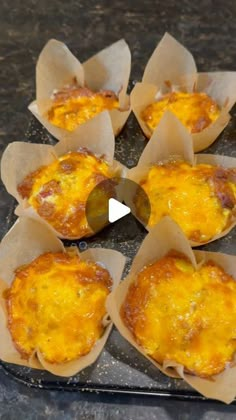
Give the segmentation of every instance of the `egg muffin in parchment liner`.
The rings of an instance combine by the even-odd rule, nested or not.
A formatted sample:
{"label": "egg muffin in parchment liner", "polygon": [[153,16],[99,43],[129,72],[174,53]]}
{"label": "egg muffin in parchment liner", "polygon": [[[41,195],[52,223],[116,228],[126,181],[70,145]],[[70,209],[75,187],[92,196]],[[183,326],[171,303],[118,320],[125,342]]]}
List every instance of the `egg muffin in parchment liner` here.
{"label": "egg muffin in parchment liner", "polygon": [[127,93],[131,64],[131,56],[129,48],[125,41],[121,39],[93,56],[83,63],[78,60],[62,42],[52,39],[45,46],[39,56],[36,67],[36,100],[29,105],[29,109],[48,131],[57,139],[65,138],[72,139],[77,136],[77,127],[91,119],[104,110],[108,110],[111,118],[114,134],[118,135],[125,123],[130,113],[129,97]]}
{"label": "egg muffin in parchment liner", "polygon": [[151,229],[141,245],[138,252],[133,261],[129,274],[108,297],[106,306],[111,319],[123,337],[163,373],[171,377],[181,378],[205,397],[217,399],[228,403],[232,402],[236,394],[236,369],[235,365],[236,331],[236,256],[204,251],[193,251],[187,239],[177,224],[167,216]]}
{"label": "egg muffin in parchment liner", "polygon": [[219,72],[197,72],[196,64],[193,57],[190,52],[170,35],[166,33],[157,46],[150,58],[145,68],[142,81],[136,84],[131,94],[131,107],[146,137],[150,138],[154,130],[158,125],[163,114],[168,110],[174,113],[186,127],[192,135],[194,151],[197,152],[203,150],[212,144],[228,123],[230,119],[229,112],[236,100],[236,72],[229,71]]}
{"label": "egg muffin in parchment liner", "polygon": [[[65,138],[58,142],[55,146],[20,142],[14,142],[8,145],[2,156],[1,167],[1,174],[2,180],[7,190],[19,203],[15,211],[18,216],[27,216],[45,223],[50,226],[58,237],[66,239],[77,239],[93,235],[108,224],[107,215],[108,200],[112,197],[117,199],[118,195],[116,188],[120,178],[125,175],[126,168],[114,159],[114,146],[115,142],[110,118],[107,110],[78,128],[76,138],[72,139]],[[97,188],[89,209],[90,220],[95,219],[99,221],[95,226],[91,226],[88,221],[87,203],[91,193],[99,185],[103,186]]]}
{"label": "egg muffin in parchment liner", "polygon": [[97,359],[105,344],[112,327],[110,319],[106,312],[105,303],[107,297],[120,280],[125,262],[125,257],[117,251],[100,248],[92,248],[80,254],[76,246],[65,248],[62,243],[46,225],[25,217],[18,219],[13,227],[3,239],[0,246],[0,324],[1,334],[0,359],[6,362],[49,371],[55,375],[64,376],[71,376],[90,365]]}
{"label": "egg muffin in parchment liner", "polygon": [[134,187],[132,191],[125,191],[125,201],[137,219],[149,230],[165,216],[170,216],[178,223],[189,240],[192,246],[199,246],[215,240],[226,235],[236,225],[236,159],[231,157],[208,154],[194,154],[191,136],[184,126],[169,110],[163,116],[157,128],[142,153],[137,166],[128,171],[127,178],[133,181],[135,185],[139,185],[148,196],[150,205],[148,209],[143,204],[142,196],[139,189]]}

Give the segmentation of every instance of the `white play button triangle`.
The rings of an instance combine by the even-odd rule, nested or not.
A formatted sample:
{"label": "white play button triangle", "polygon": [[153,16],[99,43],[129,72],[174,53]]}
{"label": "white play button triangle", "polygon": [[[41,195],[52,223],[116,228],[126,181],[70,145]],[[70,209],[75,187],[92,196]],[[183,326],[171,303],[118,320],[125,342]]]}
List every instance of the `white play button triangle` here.
{"label": "white play button triangle", "polygon": [[[129,229],[125,229],[123,221],[125,222],[129,219],[128,224],[133,221],[129,214],[131,213],[147,227],[149,219],[150,218],[151,210],[150,202],[146,193],[141,186],[128,179],[115,177],[113,178],[108,178],[98,183],[90,193],[86,202],[86,206],[85,210],[87,222],[89,227],[94,234],[98,232],[110,223],[111,224],[117,221],[119,226],[118,230],[120,235],[121,231],[125,232],[123,237],[127,237]],[[133,200],[136,196],[138,199],[139,210],[141,209],[140,218],[136,210],[134,201]],[[119,220],[123,218],[124,218],[120,223]],[[121,204],[124,200],[125,204]]]}
{"label": "white play button triangle", "polygon": [[131,211],[129,207],[121,203],[117,200],[113,198],[110,198],[109,200],[108,215],[108,219],[110,223],[112,223],[120,219],[130,213]]}

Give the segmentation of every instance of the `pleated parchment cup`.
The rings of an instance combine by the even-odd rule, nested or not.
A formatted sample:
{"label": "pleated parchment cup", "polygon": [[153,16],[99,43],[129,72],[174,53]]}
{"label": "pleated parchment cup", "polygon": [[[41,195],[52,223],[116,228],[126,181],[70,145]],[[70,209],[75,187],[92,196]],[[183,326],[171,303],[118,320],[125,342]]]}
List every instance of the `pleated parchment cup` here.
{"label": "pleated parchment cup", "polygon": [[49,122],[47,115],[52,105],[52,96],[55,90],[60,90],[67,85],[71,85],[75,80],[80,87],[87,87],[94,91],[107,90],[111,90],[118,96],[119,102],[119,109],[114,109],[109,112],[112,122],[114,134],[118,135],[125,123],[131,111],[129,103],[129,97],[127,94],[127,88],[129,80],[131,65],[131,56],[129,48],[126,42],[122,39],[104,49],[90,58],[82,64],[70,51],[65,44],[56,40],[52,39],[45,46],[39,56],[36,67],[36,100],[29,105],[29,109],[47,130],[57,139],[65,138],[72,139],[77,137],[77,128],[72,132],[59,128]]}
{"label": "pleated parchment cup", "polygon": [[194,152],[203,150],[212,144],[228,123],[230,119],[229,112],[236,100],[236,72],[224,71],[226,72],[208,72],[198,73],[194,59],[190,52],[182,45],[173,38],[170,34],[166,33],[160,41],[146,65],[141,83],[136,84],[130,96],[131,102],[131,107],[146,137],[150,138],[151,134],[150,130],[141,117],[142,111],[150,104],[154,102],[163,95],[172,91],[193,92],[204,92],[216,101],[221,110],[218,119],[200,132],[191,134],[193,141]]}
{"label": "pleated parchment cup", "polygon": [[[208,164],[225,168],[236,168],[236,158],[225,156],[209,154],[198,154],[194,155],[192,138],[190,134],[173,113],[167,111],[163,116],[158,126],[155,130],[151,138],[142,153],[138,162],[137,166],[129,170],[126,177],[138,185],[146,175],[152,166],[156,164],[165,163],[171,160],[179,160],[187,162],[192,165],[201,164]],[[212,239],[203,243],[203,242],[190,241],[191,246],[199,246],[211,242],[224,236],[236,225],[236,216],[234,211],[232,213],[230,224],[220,233],[211,238]],[[136,189],[132,189],[134,190],[125,192],[125,202],[130,208],[135,217],[142,223],[142,219],[139,218],[135,205],[135,199]],[[149,231],[150,228],[147,223],[145,226]]]}
{"label": "pleated parchment cup", "polygon": [[[36,348],[33,357],[29,360],[22,359],[20,353],[16,350],[9,331],[7,327],[7,312],[5,300],[2,295],[3,291],[9,288],[14,278],[14,272],[16,268],[29,263],[34,259],[46,252],[52,252],[54,253],[66,251],[61,241],[44,225],[34,220],[22,217],[18,219],[13,227],[3,239],[0,245],[0,329],[1,333],[0,352],[0,359],[7,362],[34,368],[47,370],[56,375],[68,377],[74,375],[91,364],[97,359],[105,344],[112,327],[112,323],[108,316],[103,319],[105,329],[103,334],[88,354],[76,360],[61,364],[53,364],[45,361],[42,354]],[[73,246],[73,251],[76,251],[82,260],[87,260],[102,264],[109,272],[113,281],[112,289],[117,286],[121,278],[125,262],[125,257],[118,251],[100,248],[95,248],[79,253],[77,247]]]}
{"label": "pleated parchment cup", "polygon": [[115,141],[110,118],[108,112],[104,111],[93,119],[80,126],[77,131],[77,136],[73,138],[63,138],[54,146],[42,144],[36,144],[21,142],[14,142],[9,144],[3,154],[1,162],[1,179],[7,190],[19,203],[15,211],[18,216],[27,216],[47,225],[59,237],[65,239],[80,239],[78,236],[74,237],[70,236],[64,237],[52,227],[50,226],[48,222],[39,215],[33,207],[29,205],[27,199],[23,199],[17,191],[17,187],[24,179],[29,174],[44,165],[48,165],[54,161],[59,157],[64,155],[69,152],[73,152],[82,148],[86,148],[95,155],[103,158],[109,165],[114,177],[125,176],[126,168],[121,164],[114,160]]}
{"label": "pleated parchment cup", "polygon": [[145,266],[157,261],[165,256],[171,251],[176,251],[185,255],[191,262],[194,268],[198,269],[202,263],[210,260],[221,266],[227,273],[236,279],[236,256],[203,251],[193,251],[190,246],[186,238],[176,223],[168,217],[164,217],[161,222],[153,227],[142,243],[137,254],[134,259],[129,274],[109,296],[107,300],[107,310],[113,322],[123,337],[162,372],[168,376],[173,377],[181,378],[200,393],[206,397],[220,400],[226,403],[232,402],[236,394],[236,370],[235,361],[220,374],[213,376],[209,380],[185,373],[184,366],[173,361],[167,360],[161,365],[150,357],[146,355],[142,347],[137,344],[128,328],[125,325],[120,315],[120,310],[128,291],[130,285],[134,282],[139,271]]}

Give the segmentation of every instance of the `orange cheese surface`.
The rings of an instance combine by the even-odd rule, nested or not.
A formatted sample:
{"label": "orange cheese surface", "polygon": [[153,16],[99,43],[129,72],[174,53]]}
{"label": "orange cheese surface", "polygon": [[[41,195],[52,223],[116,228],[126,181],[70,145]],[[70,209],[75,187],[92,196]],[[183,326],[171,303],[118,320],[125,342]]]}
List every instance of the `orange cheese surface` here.
{"label": "orange cheese surface", "polygon": [[[92,233],[88,225],[85,212],[86,208],[86,201],[90,193],[96,185],[114,175],[105,161],[84,150],[77,152],[72,152],[62,156],[49,165],[41,167],[37,170],[26,177],[18,186],[18,191],[23,198],[27,198],[28,202],[38,213],[43,218],[62,235],[69,238],[81,237]],[[97,199],[94,198],[96,215],[103,214],[107,211],[104,207],[111,191],[100,190]]]}
{"label": "orange cheese surface", "polygon": [[[148,225],[153,227],[164,216],[169,215],[178,223],[186,235],[190,240],[202,243],[208,241],[228,227],[235,212],[236,194],[236,173],[235,169],[226,169],[206,164],[200,164],[193,166],[185,162],[174,161],[163,164],[157,165],[150,168],[145,178],[140,181],[141,186],[147,194],[149,198],[151,207],[151,213]],[[142,206],[142,200],[137,193],[135,198],[135,202],[137,213],[140,218],[145,220],[145,210]]]}
{"label": "orange cheese surface", "polygon": [[166,109],[173,112],[191,133],[198,133],[208,126],[217,119],[220,113],[220,110],[216,102],[204,93],[197,93],[172,92],[165,95],[154,103],[147,106],[142,112],[141,117],[152,132],[154,131]]}
{"label": "orange cheese surface", "polygon": [[14,344],[24,359],[28,359],[37,348],[47,361],[53,363],[61,363],[76,359],[88,353],[104,332],[103,319],[106,313],[105,308],[105,300],[110,291],[112,281],[107,270],[95,263],[82,261],[77,255],[70,255],[66,253],[45,253],[27,265],[20,267],[16,270],[14,281],[6,294],[8,314],[8,325]]}
{"label": "orange cheese surface", "polygon": [[161,364],[166,360],[174,361],[184,366],[186,371],[201,377],[209,377],[223,371],[228,363],[232,361],[236,348],[236,282],[232,277],[225,273],[221,267],[210,261],[206,263],[197,271],[192,267],[190,262],[181,255],[171,254],[148,266],[144,267],[130,287],[125,300],[121,309],[121,315],[126,325],[139,345],[143,348],[145,353]]}
{"label": "orange cheese surface", "polygon": [[52,106],[48,112],[48,118],[51,123],[56,126],[69,131],[74,131],[78,125],[85,123],[88,120],[105,110],[110,110],[119,108],[119,102],[114,92],[108,91],[94,92],[86,88],[82,88],[75,86],[70,86],[56,93],[53,98],[53,102]]}

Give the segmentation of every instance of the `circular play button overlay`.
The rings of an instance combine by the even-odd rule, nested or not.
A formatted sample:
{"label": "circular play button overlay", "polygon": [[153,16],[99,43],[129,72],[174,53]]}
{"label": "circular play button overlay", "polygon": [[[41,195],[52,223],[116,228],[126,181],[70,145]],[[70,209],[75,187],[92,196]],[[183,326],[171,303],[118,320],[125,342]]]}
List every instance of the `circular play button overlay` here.
{"label": "circular play button overlay", "polygon": [[91,230],[95,233],[97,232],[110,223],[114,223],[119,220],[126,217],[131,212],[143,225],[147,225],[150,217],[151,209],[149,200],[147,195],[140,185],[130,180],[123,178],[116,178],[118,177],[104,180],[98,184],[90,193],[86,203],[86,216],[87,222]]}

